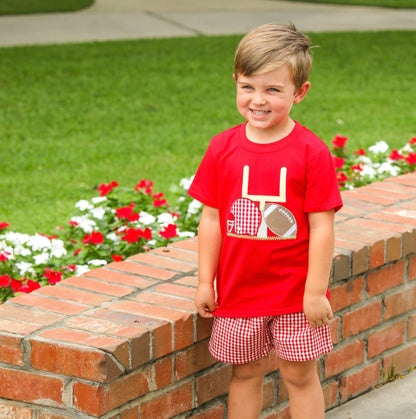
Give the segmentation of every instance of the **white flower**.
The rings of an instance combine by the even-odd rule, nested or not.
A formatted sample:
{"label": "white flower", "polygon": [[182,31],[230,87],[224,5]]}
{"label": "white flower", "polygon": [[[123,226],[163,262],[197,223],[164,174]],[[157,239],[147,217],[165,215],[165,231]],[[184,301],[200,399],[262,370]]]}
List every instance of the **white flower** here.
{"label": "white flower", "polygon": [[76,268],[74,272],[74,276],[80,276],[85,273],[91,270],[88,265],[76,265]]}
{"label": "white flower", "polygon": [[376,175],[376,170],[372,167],[368,165],[365,165],[363,168],[362,173],[361,171],[362,176],[369,176],[370,178],[374,178]]}
{"label": "white flower", "polygon": [[100,219],[101,220],[104,216],[106,211],[105,210],[103,207],[99,207],[97,208],[93,208],[90,212],[94,218]]}
{"label": "white flower", "polygon": [[62,240],[58,239],[53,239],[51,242],[51,255],[57,258],[61,258],[63,256],[67,254],[67,252],[65,248],[64,243]]}
{"label": "white flower", "polygon": [[145,211],[141,211],[139,214],[140,218],[139,219],[140,223],[144,225],[148,225],[153,224],[156,220],[156,218],[152,215],[148,213]]}
{"label": "white flower", "polygon": [[107,239],[115,243],[117,243],[121,242],[121,240],[120,236],[115,233],[116,232],[112,232],[106,235],[106,239]]}
{"label": "white flower", "polygon": [[28,262],[20,261],[22,262],[17,262],[15,266],[19,271],[20,275],[24,276],[27,273],[35,274],[31,263],[26,263]]}
{"label": "white flower", "polygon": [[32,254],[32,252],[27,248],[19,244],[20,245],[15,246],[14,251],[15,252],[13,252],[15,256],[28,256]]}
{"label": "white flower", "polygon": [[102,266],[107,265],[107,261],[105,260],[94,259],[89,261],[88,262],[89,265],[98,266]]}
{"label": "white flower", "polygon": [[370,146],[368,150],[372,152],[377,154],[386,152],[389,148],[389,145],[384,141],[380,141],[375,144],[376,145]]}
{"label": "white flower", "polygon": [[175,217],[171,215],[173,214],[167,213],[163,213],[159,215],[158,215],[157,219],[158,223],[162,225],[162,226],[166,226],[170,224],[174,224],[175,222]]}
{"label": "white flower", "polygon": [[90,201],[84,200],[79,200],[75,205],[75,207],[79,209],[81,211],[90,210],[94,207],[88,202]]}
{"label": "white flower", "polygon": [[94,220],[92,220],[85,215],[83,216],[76,216],[71,218],[71,222],[72,221],[76,222],[81,229],[86,233],[91,233],[93,230],[97,225]]}
{"label": "white flower", "polygon": [[184,232],[180,232],[178,233],[179,237],[194,237],[195,235],[195,233],[193,232],[186,231]]}
{"label": "white flower", "polygon": [[5,235],[5,239],[13,245],[22,245],[26,243],[29,239],[31,237],[27,234],[24,234],[11,232],[7,232]]}
{"label": "white flower", "polygon": [[26,245],[31,247],[33,251],[40,251],[45,249],[49,249],[51,246],[51,242],[49,238],[38,234],[35,235],[30,237],[26,244]]}
{"label": "white flower", "polygon": [[94,197],[90,200],[95,204],[100,203],[107,201],[107,197],[105,196],[101,197],[101,196],[99,197]]}
{"label": "white flower", "polygon": [[183,189],[188,190],[190,187],[194,178],[194,176],[189,177],[191,178],[182,178],[180,181],[180,185]]}
{"label": "white flower", "polygon": [[35,257],[34,258],[35,265],[39,265],[44,264],[48,261],[50,257],[48,253],[42,253],[38,255],[33,256]]}
{"label": "white flower", "polygon": [[202,203],[194,199],[195,200],[192,200],[188,207],[187,215],[188,214],[197,214],[202,205]]}
{"label": "white flower", "polygon": [[393,165],[389,162],[385,162],[381,164],[378,169],[378,173],[383,174],[383,173],[387,173],[393,176],[397,176],[400,172],[400,171],[398,167]]}

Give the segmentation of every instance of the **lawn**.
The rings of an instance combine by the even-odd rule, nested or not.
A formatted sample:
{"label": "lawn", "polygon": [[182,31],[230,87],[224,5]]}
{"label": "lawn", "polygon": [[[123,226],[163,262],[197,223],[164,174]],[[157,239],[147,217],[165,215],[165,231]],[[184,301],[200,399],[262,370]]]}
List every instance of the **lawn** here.
{"label": "lawn", "polygon": [[[66,223],[76,201],[93,196],[98,185],[115,180],[125,186],[132,187],[142,178],[154,180],[157,190],[166,192],[183,177],[194,173],[211,137],[220,131],[241,122],[241,118],[236,110],[232,68],[233,55],[240,36],[219,36],[60,45],[0,48],[0,133],[3,146],[0,150],[0,221],[10,222],[12,231],[51,233],[55,226]],[[392,32],[312,34],[314,61],[314,68],[311,76],[312,88],[306,99],[293,109],[293,117],[315,131],[328,145],[336,134],[347,136],[352,148],[367,147],[383,139],[394,147],[399,147],[416,134],[416,123],[414,69],[416,65],[415,32]]]}
{"label": "lawn", "polygon": [[0,0],[0,14],[25,14],[40,13],[59,12],[76,11],[87,7],[93,4],[94,0]]}

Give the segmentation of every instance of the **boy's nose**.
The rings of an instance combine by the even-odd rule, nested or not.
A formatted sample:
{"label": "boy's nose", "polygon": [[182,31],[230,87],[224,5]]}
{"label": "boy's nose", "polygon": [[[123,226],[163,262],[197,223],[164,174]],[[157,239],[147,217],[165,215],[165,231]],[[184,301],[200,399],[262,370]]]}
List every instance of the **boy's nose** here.
{"label": "boy's nose", "polygon": [[266,103],[266,100],[263,94],[261,93],[256,93],[252,99],[252,103],[258,105],[262,105]]}

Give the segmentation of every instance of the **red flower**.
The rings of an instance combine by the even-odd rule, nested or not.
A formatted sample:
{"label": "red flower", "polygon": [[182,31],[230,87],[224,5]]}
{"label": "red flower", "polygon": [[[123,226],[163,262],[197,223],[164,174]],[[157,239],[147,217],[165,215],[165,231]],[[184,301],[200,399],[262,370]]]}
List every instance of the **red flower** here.
{"label": "red flower", "polygon": [[409,144],[412,145],[416,144],[416,137],[413,137],[413,138],[409,140]]}
{"label": "red flower", "polygon": [[44,277],[48,278],[49,285],[50,284],[56,284],[56,283],[61,281],[62,277],[62,272],[56,271],[54,271],[49,268],[45,268],[44,271]]}
{"label": "red flower", "polygon": [[0,222],[0,229],[4,229],[10,226],[10,224],[5,222]]}
{"label": "red flower", "polygon": [[177,228],[177,226],[173,224],[169,224],[168,226],[163,227],[163,228],[159,233],[160,235],[166,239],[169,239],[174,237],[178,237]]}
{"label": "red flower", "polygon": [[112,255],[112,258],[114,262],[119,262],[123,260],[123,256],[121,255]]}
{"label": "red flower", "polygon": [[6,287],[10,284],[10,280],[11,278],[9,276],[5,275],[1,275],[0,278],[0,287]]}
{"label": "red flower", "polygon": [[146,239],[147,240],[151,240],[152,238],[152,233],[151,229],[147,227],[143,232],[143,233],[142,237]]}
{"label": "red flower", "polygon": [[139,213],[134,213],[133,210],[136,204],[132,203],[127,207],[123,207],[116,209],[116,216],[119,218],[123,218],[127,219],[131,222],[137,221],[140,217]]}
{"label": "red flower", "polygon": [[71,226],[78,226],[78,222],[74,221],[70,221],[72,220],[68,221],[68,222],[70,225]]}
{"label": "red flower", "polygon": [[122,237],[122,240],[124,240],[128,242],[129,243],[136,243],[142,236],[142,230],[138,228],[137,229],[131,228],[129,228],[126,232],[122,232],[126,234]]}
{"label": "red flower", "polygon": [[344,148],[347,141],[348,140],[347,137],[343,137],[338,135],[337,134],[332,142],[334,150]]}
{"label": "red flower", "polygon": [[345,182],[349,179],[348,178],[343,172],[338,172],[337,175],[337,180],[339,185],[341,186],[345,186]]}
{"label": "red flower", "polygon": [[23,285],[20,291],[25,293],[29,293],[41,287],[39,283],[32,280],[28,280],[27,283],[28,284]]}
{"label": "red flower", "polygon": [[153,190],[153,182],[148,180],[143,179],[139,182],[141,183],[136,184],[135,188],[136,192],[140,192],[144,191],[145,194],[151,194]]}
{"label": "red flower", "polygon": [[103,234],[100,232],[98,232],[92,231],[91,234],[92,235],[86,234],[83,240],[81,241],[85,244],[91,243],[92,244],[96,245],[102,243],[103,243],[104,239]]}
{"label": "red flower", "polygon": [[411,151],[407,157],[405,157],[406,162],[410,165],[412,165],[416,164],[416,153],[413,153]]}
{"label": "red flower", "polygon": [[2,252],[0,252],[0,263],[1,261],[5,261],[9,260],[7,256],[11,254],[11,253],[4,251]]}
{"label": "red flower", "polygon": [[343,166],[345,162],[345,158],[341,158],[339,157],[333,156],[334,165],[336,169],[341,169]]}
{"label": "red flower", "polygon": [[80,249],[75,250],[73,253],[74,256],[78,254],[82,251],[82,248],[78,248]]}
{"label": "red flower", "polygon": [[366,153],[364,149],[360,148],[360,149],[353,152],[353,154],[358,155],[364,155],[362,156],[366,155]]}
{"label": "red flower", "polygon": [[16,279],[11,279],[10,283],[10,287],[13,291],[18,292],[22,289],[22,282]]}
{"label": "red flower", "polygon": [[160,207],[164,205],[168,205],[168,202],[163,198],[164,194],[163,193],[160,193],[152,195],[153,199],[153,205],[156,207]]}
{"label": "red flower", "polygon": [[104,183],[99,186],[98,189],[100,192],[100,196],[104,196],[111,192],[113,188],[117,187],[118,185],[119,184],[115,181],[112,181],[112,182],[107,185],[108,184],[104,184]]}
{"label": "red flower", "polygon": [[393,160],[397,160],[404,159],[404,156],[399,153],[398,150],[393,150],[391,154],[389,156],[390,159]]}
{"label": "red flower", "polygon": [[363,171],[363,166],[365,166],[361,163],[360,163],[356,165],[352,165],[351,168],[351,170],[359,171]]}

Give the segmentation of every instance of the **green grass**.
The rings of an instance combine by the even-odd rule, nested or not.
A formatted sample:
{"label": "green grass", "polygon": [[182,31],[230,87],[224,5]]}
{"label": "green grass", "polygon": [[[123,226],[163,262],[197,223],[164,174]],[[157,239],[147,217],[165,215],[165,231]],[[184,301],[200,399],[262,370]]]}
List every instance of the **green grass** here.
{"label": "green grass", "polygon": [[[416,8],[416,0],[308,0],[308,3],[315,3],[338,4],[346,5],[363,6],[385,7],[392,8]],[[288,0],[291,1],[305,1],[303,0]]]}
{"label": "green grass", "polygon": [[0,0],[0,14],[27,14],[40,13],[59,12],[76,11],[87,7],[93,4],[94,0]]}
{"label": "green grass", "polygon": [[[221,131],[242,121],[236,109],[232,67],[233,55],[240,36],[222,36],[78,44],[74,45],[17,47],[0,49],[0,140],[0,221],[10,222],[12,231],[50,233],[55,226],[66,223],[76,201],[93,196],[97,185],[115,180],[125,186],[132,187],[142,178],[153,180],[157,191],[166,192],[183,177],[194,173],[211,137]],[[329,144],[337,133],[349,137],[350,148],[366,147],[384,139],[394,147],[399,147],[416,134],[416,120],[414,71],[416,67],[415,32],[393,32],[313,34],[310,38],[320,47],[314,49],[314,68],[311,76],[312,88],[305,100],[294,108],[293,117],[310,128]]]}

